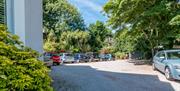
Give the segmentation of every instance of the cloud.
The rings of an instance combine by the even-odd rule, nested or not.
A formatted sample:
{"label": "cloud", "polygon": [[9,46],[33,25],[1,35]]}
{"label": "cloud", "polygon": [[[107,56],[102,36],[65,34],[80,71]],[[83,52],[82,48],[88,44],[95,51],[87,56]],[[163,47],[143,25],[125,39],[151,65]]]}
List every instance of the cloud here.
{"label": "cloud", "polygon": [[102,6],[96,3],[91,0],[73,0],[75,1],[79,4],[81,4],[81,7],[83,5],[96,12],[98,12],[102,11]]}

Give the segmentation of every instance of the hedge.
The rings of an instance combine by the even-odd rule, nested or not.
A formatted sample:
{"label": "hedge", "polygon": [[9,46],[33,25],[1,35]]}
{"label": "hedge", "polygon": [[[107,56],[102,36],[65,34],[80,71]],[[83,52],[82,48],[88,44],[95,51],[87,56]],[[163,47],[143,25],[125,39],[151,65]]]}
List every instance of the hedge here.
{"label": "hedge", "polygon": [[52,81],[48,74],[49,73],[49,69],[39,60],[37,59],[39,56],[37,52],[29,48],[23,46],[22,42],[20,42],[18,37],[16,35],[12,35],[12,34],[8,32],[6,27],[2,25],[0,25],[0,91],[52,91],[51,82]]}

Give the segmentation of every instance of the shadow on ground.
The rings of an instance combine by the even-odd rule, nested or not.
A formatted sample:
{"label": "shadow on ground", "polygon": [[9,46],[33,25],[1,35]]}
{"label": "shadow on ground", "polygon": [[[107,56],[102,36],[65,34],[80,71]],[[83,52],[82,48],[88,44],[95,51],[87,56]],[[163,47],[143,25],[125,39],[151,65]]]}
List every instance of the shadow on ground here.
{"label": "shadow on ground", "polygon": [[174,90],[170,83],[160,81],[156,75],[145,75],[141,74],[123,73],[109,72],[105,71],[101,71],[97,69],[95,69],[89,66],[70,66],[63,65],[65,66],[57,66],[52,68],[51,77],[52,75],[53,81],[54,79],[53,86],[55,91],[174,91]]}

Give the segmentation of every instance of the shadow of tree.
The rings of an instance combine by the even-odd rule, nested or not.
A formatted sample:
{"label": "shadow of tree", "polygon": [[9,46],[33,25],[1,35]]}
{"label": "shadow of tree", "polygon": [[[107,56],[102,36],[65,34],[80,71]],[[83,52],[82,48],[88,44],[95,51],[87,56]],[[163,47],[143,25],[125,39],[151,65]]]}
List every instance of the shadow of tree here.
{"label": "shadow of tree", "polygon": [[53,69],[51,73],[51,75],[54,81],[53,84],[55,91],[174,91],[174,90],[170,83],[166,82],[160,81],[156,75],[147,75],[141,74],[125,73],[121,73],[113,72],[103,71],[93,68],[89,66],[75,66],[66,65],[62,66],[58,66],[51,68]]}

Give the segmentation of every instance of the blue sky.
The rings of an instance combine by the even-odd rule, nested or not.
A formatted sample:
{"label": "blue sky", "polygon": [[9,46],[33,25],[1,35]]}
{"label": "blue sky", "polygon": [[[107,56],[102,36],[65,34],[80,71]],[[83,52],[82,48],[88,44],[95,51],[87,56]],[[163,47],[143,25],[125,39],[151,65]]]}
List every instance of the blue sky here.
{"label": "blue sky", "polygon": [[80,12],[81,13],[83,18],[84,18],[86,24],[88,25],[92,23],[94,23],[98,20],[103,22],[107,21],[107,18],[101,13],[102,9],[102,6],[106,4],[105,3],[109,0],[69,0],[69,2],[75,6]]}

